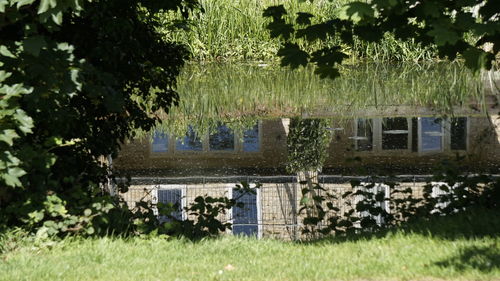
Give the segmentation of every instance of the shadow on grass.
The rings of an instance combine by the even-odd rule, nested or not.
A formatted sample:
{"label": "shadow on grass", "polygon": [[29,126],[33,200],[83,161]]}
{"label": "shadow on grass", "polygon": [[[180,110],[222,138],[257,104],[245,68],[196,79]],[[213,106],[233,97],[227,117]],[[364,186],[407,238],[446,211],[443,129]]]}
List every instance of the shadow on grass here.
{"label": "shadow on grass", "polygon": [[496,209],[476,208],[471,208],[470,210],[458,214],[445,216],[438,216],[425,220],[423,219],[397,227],[387,229],[372,233],[367,232],[365,233],[343,236],[333,236],[321,239],[304,242],[299,243],[312,244],[331,243],[335,244],[339,243],[375,239],[381,238],[399,233],[408,234],[414,234],[443,239],[447,240],[468,239],[472,239],[486,237],[496,237],[500,235],[500,210]]}
{"label": "shadow on grass", "polygon": [[457,271],[462,272],[473,270],[477,270],[486,273],[496,270],[500,269],[500,249],[498,244],[491,244],[493,245],[479,247],[475,246],[464,247],[460,249],[457,255],[435,263],[434,264],[440,267],[447,268],[451,268]]}

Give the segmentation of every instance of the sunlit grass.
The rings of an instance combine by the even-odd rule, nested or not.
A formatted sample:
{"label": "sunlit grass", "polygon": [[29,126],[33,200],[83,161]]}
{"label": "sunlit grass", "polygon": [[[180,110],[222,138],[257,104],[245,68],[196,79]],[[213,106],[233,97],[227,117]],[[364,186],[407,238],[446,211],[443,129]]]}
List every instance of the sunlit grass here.
{"label": "sunlit grass", "polygon": [[0,255],[0,280],[212,280],[432,280],[436,279],[457,280],[494,280],[500,278],[500,227],[494,211],[482,211],[448,219],[439,219],[430,225],[426,223],[404,230],[393,231],[375,236],[367,236],[354,239],[329,239],[312,243],[300,243],[237,237],[224,237],[196,242],[174,239],[170,240],[131,238],[68,239],[49,247],[37,247],[33,244],[25,243]]}
{"label": "sunlit grass", "polygon": [[[289,22],[295,22],[296,12],[307,12],[315,15],[312,22],[319,22],[330,18],[335,14],[337,9],[352,0],[337,0],[333,1],[325,0],[307,1],[285,0],[200,0],[204,12],[196,14],[191,20],[188,31],[169,32],[165,30],[166,38],[184,43],[191,52],[194,60],[258,60],[271,61],[276,60],[276,53],[279,48],[278,40],[270,38],[269,31],[265,28],[269,20],[262,16],[263,10],[269,6],[283,4],[289,13],[285,16]],[[405,42],[397,40],[387,34],[381,42],[366,44],[356,39],[353,46],[343,46],[345,52],[351,55],[351,59],[365,59],[379,61],[414,61],[428,60],[434,58],[436,53],[432,50],[420,47],[412,41]],[[322,46],[318,43],[306,43],[299,40],[299,44],[310,50]],[[164,15],[165,25],[175,16],[173,14]],[[323,43],[328,45],[339,43],[334,39],[330,39]]]}

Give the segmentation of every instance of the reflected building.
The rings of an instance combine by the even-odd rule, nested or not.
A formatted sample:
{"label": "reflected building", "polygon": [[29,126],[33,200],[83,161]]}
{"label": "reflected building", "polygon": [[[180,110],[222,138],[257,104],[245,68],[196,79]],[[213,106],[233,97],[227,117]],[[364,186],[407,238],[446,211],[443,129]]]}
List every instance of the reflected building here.
{"label": "reflected building", "polygon": [[[470,115],[446,118],[427,116],[409,116],[361,117],[347,119],[327,119],[330,124],[331,139],[323,169],[332,173],[360,174],[354,169],[361,165],[376,167],[392,167],[396,173],[429,173],[433,166],[443,160],[462,156],[462,164],[470,164],[476,171],[493,172],[500,160],[498,115],[484,116]],[[177,176],[194,175],[203,176],[226,175],[271,175],[277,173],[283,174],[287,161],[287,136],[290,122],[288,118],[259,120],[253,127],[238,133],[220,123],[212,133],[199,134],[194,127],[189,125],[184,136],[178,137],[162,132],[155,132],[152,139],[134,140],[124,146],[118,158],[114,160],[115,167],[129,172],[135,176]]]}
{"label": "reflected building", "polygon": [[[291,123],[289,118],[262,119],[253,126],[238,132],[221,123],[208,133],[199,133],[194,126],[187,127],[185,135],[178,137],[159,131],[154,133],[152,139],[134,140],[124,146],[119,156],[113,163],[115,167],[132,175],[132,185],[124,197],[131,206],[139,200],[177,204],[180,208],[172,215],[180,220],[190,217],[183,208],[192,203],[197,196],[228,197],[245,203],[244,208],[235,208],[228,213],[221,215],[221,219],[233,223],[233,234],[250,235],[290,239],[299,238],[301,227],[300,202],[302,185],[295,174],[286,173],[287,155],[287,138]],[[351,118],[328,118],[331,139],[323,167],[316,179],[325,189],[339,194],[351,188],[350,180],[356,179],[362,182],[369,182],[368,176],[380,173],[396,175],[401,187],[410,187],[416,196],[421,196],[423,187],[436,167],[442,160],[459,158],[466,172],[485,172],[498,175],[500,159],[500,120],[498,114],[460,114],[450,117],[440,117],[430,114],[424,109],[418,109],[407,115],[399,110],[377,116],[362,115]],[[255,193],[242,196],[233,188],[241,181],[262,185]],[[377,185],[390,197],[390,190],[388,186]]]}

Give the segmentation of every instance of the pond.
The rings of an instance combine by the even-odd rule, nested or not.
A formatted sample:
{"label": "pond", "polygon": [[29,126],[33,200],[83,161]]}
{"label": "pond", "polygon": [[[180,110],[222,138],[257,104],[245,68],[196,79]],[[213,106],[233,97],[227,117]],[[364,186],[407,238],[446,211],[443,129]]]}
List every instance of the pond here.
{"label": "pond", "polygon": [[[310,67],[294,71],[263,64],[222,64],[188,65],[179,79],[180,104],[164,115],[164,121],[152,132],[143,132],[124,146],[118,158],[114,159],[114,166],[132,176],[132,185],[124,197],[129,205],[141,200],[176,204],[180,208],[175,217],[184,220],[188,215],[181,207],[189,206],[199,196],[238,198],[244,201],[246,208],[231,210],[224,219],[233,223],[233,233],[290,239],[297,239],[302,228],[299,212],[305,182],[319,184],[326,189],[340,194],[351,189],[352,180],[364,183],[377,181],[376,189],[390,198],[391,188],[383,182],[398,181],[397,186],[410,188],[415,196],[421,196],[425,183],[434,183],[431,175],[447,169],[460,173],[478,173],[499,174],[500,159],[500,141],[498,92],[492,85],[491,75],[473,74],[459,64],[437,63],[424,65],[410,64],[345,66],[342,70],[342,77],[334,81],[320,79]],[[256,193],[241,197],[235,187],[241,181],[260,186]],[[438,187],[432,194],[442,194]]]}
{"label": "pond", "polygon": [[142,174],[177,175],[261,174],[286,173],[291,151],[289,136],[291,120],[302,119],[314,119],[323,120],[324,125],[317,134],[328,138],[322,148],[301,144],[305,150],[320,149],[324,155],[315,155],[324,162],[315,166],[323,171],[362,173],[353,167],[389,167],[392,172],[427,173],[437,162],[459,155],[467,158],[463,162],[476,169],[480,167],[486,171],[496,168],[498,137],[494,126],[498,112],[496,96],[488,86],[485,75],[475,75],[458,63],[436,63],[432,64],[369,64],[343,67],[341,78],[333,81],[320,79],[311,68],[302,68],[294,71],[264,64],[191,64],[186,67],[179,80],[180,103],[164,116],[164,122],[152,132],[139,134],[141,138],[124,147],[121,155],[115,162],[119,167]]}

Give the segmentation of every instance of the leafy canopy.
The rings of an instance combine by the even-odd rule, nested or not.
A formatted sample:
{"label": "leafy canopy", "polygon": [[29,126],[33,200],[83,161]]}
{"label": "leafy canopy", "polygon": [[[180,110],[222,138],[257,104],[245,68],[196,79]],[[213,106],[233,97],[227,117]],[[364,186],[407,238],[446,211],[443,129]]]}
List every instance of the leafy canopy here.
{"label": "leafy canopy", "polygon": [[[0,207],[0,226],[27,225],[42,232],[87,229],[90,235],[102,225],[101,232],[128,220],[99,219],[96,213],[110,213],[121,204],[112,200],[100,188],[113,176],[102,158],[107,155],[116,156],[122,142],[131,137],[136,129],[149,130],[159,119],[155,112],[165,110],[177,102],[178,96],[174,89],[177,76],[188,54],[184,47],[174,42],[166,42],[157,31],[159,26],[156,15],[165,11],[178,11],[186,17],[197,5],[196,0],[166,0],[160,1],[138,0],[0,0]],[[124,215],[115,210],[116,215]]]}
{"label": "leafy canopy", "polygon": [[[288,11],[281,5],[268,7],[263,13],[263,17],[268,17],[272,20],[267,27],[270,31],[271,38],[282,38],[283,44],[278,53],[282,60],[282,65],[294,68],[311,63],[317,65],[316,72],[323,77],[336,78],[339,74],[337,68],[348,55],[341,50],[342,45],[352,45],[354,36],[369,42],[377,42],[381,40],[384,33],[393,33],[397,39],[404,40],[412,39],[423,46],[436,46],[440,57],[453,60],[460,56],[465,60],[466,66],[475,71],[482,69],[490,69],[500,50],[500,0],[459,0],[455,1],[431,0],[422,1],[414,0],[372,0],[370,1],[354,1],[343,6],[331,18],[312,23],[313,14],[298,13],[295,22],[287,22],[284,18]],[[309,54],[296,43],[297,39],[304,38],[309,42],[319,40],[326,43],[326,38],[337,38],[338,45],[326,44]]]}

